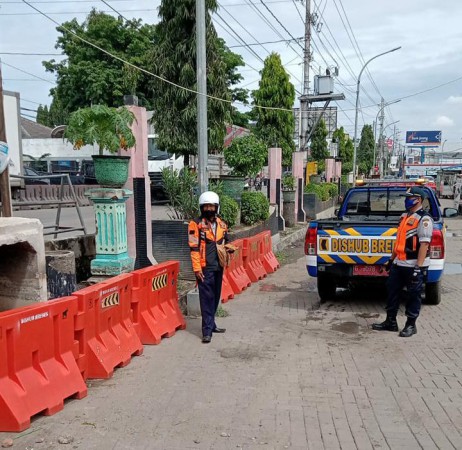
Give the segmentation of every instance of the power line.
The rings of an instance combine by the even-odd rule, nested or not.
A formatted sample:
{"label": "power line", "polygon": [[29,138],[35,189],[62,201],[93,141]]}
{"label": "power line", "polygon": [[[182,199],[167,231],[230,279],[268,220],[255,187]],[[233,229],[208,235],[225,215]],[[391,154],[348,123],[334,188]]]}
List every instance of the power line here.
{"label": "power line", "polygon": [[[236,45],[228,46],[229,49],[236,48],[246,47],[249,46],[256,46],[272,44],[281,43],[285,43],[293,41],[293,39],[280,39],[282,40],[270,41],[262,42],[248,43],[240,45]],[[300,37],[302,38],[295,38],[297,39],[294,39],[299,41],[304,38]]]}
{"label": "power line", "polygon": [[297,4],[295,0],[292,0],[292,1],[297,12],[301,20],[303,25],[305,22],[302,15],[299,10]]}
{"label": "power line", "polygon": [[103,3],[110,8],[110,9],[121,17],[128,22],[128,19],[124,17],[121,13],[114,8],[107,2],[105,0],[101,0],[102,4]]}
{"label": "power line", "polygon": [[13,52],[0,52],[0,55],[9,55],[14,56],[18,55],[25,56],[66,56],[60,53],[33,53]]}
{"label": "power line", "polygon": [[12,65],[5,62],[6,61],[1,61],[1,63],[9,67],[19,71],[26,74],[43,81],[51,84],[55,85],[56,83],[50,80],[45,79],[41,77],[31,73]]}
{"label": "power line", "polygon": [[[75,11],[73,12],[69,11],[64,12],[48,12],[43,14],[51,15],[72,15],[83,14],[87,15],[91,13],[91,11]],[[0,13],[0,16],[23,16],[38,15],[43,13],[39,12],[27,12],[25,13]],[[157,9],[150,8],[146,9],[140,9],[122,10],[119,11],[127,13],[134,12],[150,12],[157,11]],[[107,13],[111,13],[110,9],[106,11],[102,10],[98,12]],[[42,3],[41,1],[36,3]]]}

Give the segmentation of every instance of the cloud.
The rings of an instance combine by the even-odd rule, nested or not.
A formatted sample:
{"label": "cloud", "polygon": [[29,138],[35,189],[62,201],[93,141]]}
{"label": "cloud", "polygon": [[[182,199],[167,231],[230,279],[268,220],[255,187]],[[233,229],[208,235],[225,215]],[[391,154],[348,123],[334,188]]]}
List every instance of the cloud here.
{"label": "cloud", "polygon": [[442,115],[438,117],[435,122],[434,121],[435,126],[442,127],[450,127],[454,126],[454,121],[450,118],[444,115]]}
{"label": "cloud", "polygon": [[447,100],[448,103],[455,104],[461,104],[462,102],[462,96],[453,96],[451,95]]}

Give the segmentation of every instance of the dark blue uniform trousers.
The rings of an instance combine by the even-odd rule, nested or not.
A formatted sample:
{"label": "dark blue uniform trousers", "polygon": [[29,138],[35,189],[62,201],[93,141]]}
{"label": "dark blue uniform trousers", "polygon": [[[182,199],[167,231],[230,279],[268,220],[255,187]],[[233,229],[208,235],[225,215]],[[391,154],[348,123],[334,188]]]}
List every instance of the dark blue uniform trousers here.
{"label": "dark blue uniform trousers", "polygon": [[198,283],[199,296],[202,320],[202,330],[203,336],[212,336],[212,330],[216,329],[215,316],[220,301],[223,275],[223,270],[213,271],[208,271],[206,270],[203,272],[204,276],[204,281]]}
{"label": "dark blue uniform trousers", "polygon": [[407,287],[408,299],[405,311],[406,316],[410,319],[416,319],[419,315],[421,307],[421,295],[423,287],[424,276],[422,272],[414,281],[412,276],[414,271],[414,267],[404,267],[393,264],[387,282],[388,297],[386,310],[389,316],[396,317],[399,309],[402,292],[404,287]]}

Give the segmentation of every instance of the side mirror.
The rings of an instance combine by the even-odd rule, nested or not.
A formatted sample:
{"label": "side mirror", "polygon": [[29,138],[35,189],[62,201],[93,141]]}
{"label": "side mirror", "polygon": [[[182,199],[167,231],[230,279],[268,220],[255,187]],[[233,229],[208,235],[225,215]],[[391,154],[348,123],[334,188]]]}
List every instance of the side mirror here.
{"label": "side mirror", "polygon": [[338,217],[339,211],[340,211],[338,207],[337,209],[334,210],[334,214],[337,218]]}
{"label": "side mirror", "polygon": [[454,208],[445,208],[443,212],[443,216],[446,218],[449,218],[458,216],[458,210]]}

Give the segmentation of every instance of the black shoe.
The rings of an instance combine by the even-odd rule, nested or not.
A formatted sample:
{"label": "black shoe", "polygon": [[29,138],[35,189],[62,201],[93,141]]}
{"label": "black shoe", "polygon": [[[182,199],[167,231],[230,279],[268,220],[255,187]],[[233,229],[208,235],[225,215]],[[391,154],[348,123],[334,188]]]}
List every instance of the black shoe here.
{"label": "black shoe", "polygon": [[372,329],[378,331],[388,331],[397,332],[398,330],[398,325],[396,319],[397,318],[393,318],[387,317],[386,320],[380,323],[376,323],[372,324]]}
{"label": "black shoe", "polygon": [[219,328],[217,327],[211,331],[214,333],[225,333],[226,331],[226,329],[224,328]]}
{"label": "black shoe", "polygon": [[402,337],[410,337],[418,332],[415,324],[407,324],[406,322],[406,324],[402,331],[400,331],[399,336]]}
{"label": "black shoe", "polygon": [[211,342],[212,338],[211,336],[203,336],[202,340],[202,344],[203,343],[207,344]]}

